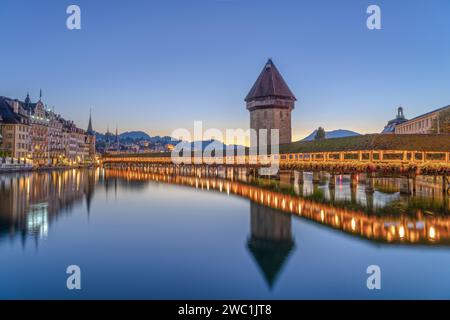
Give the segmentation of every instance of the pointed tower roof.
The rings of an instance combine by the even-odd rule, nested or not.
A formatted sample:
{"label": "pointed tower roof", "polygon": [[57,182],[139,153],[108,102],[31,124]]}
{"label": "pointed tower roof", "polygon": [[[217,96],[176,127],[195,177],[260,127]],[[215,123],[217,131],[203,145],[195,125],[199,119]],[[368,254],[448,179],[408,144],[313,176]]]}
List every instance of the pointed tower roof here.
{"label": "pointed tower roof", "polygon": [[298,100],[296,98],[284,80],[280,73],[271,59],[269,59],[261,73],[245,99],[246,103],[252,100],[259,99],[266,97],[278,97],[294,101]]}
{"label": "pointed tower roof", "polygon": [[93,134],[94,136],[94,132],[92,126],[92,114],[90,110],[89,124],[88,122],[88,125],[87,134],[92,136]]}
{"label": "pointed tower roof", "polygon": [[27,95],[25,101],[24,101],[27,106],[29,106],[31,104],[31,100],[29,94],[29,92],[27,92]]}
{"label": "pointed tower roof", "polygon": [[273,288],[274,285],[283,266],[294,247],[293,241],[286,240],[284,241],[251,238],[248,242],[247,246],[259,268],[260,268],[261,272],[264,277],[269,288]]}

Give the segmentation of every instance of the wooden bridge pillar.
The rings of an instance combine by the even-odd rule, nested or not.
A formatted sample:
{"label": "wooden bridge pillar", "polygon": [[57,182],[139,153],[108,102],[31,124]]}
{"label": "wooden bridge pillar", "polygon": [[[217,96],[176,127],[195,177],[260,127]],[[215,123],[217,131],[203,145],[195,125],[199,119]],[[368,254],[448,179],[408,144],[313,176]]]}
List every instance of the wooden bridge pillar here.
{"label": "wooden bridge pillar", "polygon": [[374,208],[374,196],[373,192],[371,193],[366,193],[366,206],[369,211],[369,212],[373,212]]}
{"label": "wooden bridge pillar", "polygon": [[291,185],[292,172],[289,170],[280,170],[279,172],[279,176],[280,184],[283,185],[287,186]]}
{"label": "wooden bridge pillar", "polygon": [[449,195],[450,197],[450,176],[447,176],[445,173],[442,177],[442,190],[444,195]]}
{"label": "wooden bridge pillar", "polygon": [[329,179],[329,188],[335,188],[336,182],[336,176],[334,174],[330,174]]}
{"label": "wooden bridge pillar", "polygon": [[374,173],[367,173],[366,182],[365,192],[369,194],[370,194],[374,193],[375,189],[374,187],[375,183]]}
{"label": "wooden bridge pillar", "polygon": [[294,171],[294,185],[303,184],[304,180],[303,179],[303,172],[301,171]]}
{"label": "wooden bridge pillar", "polygon": [[351,174],[350,177],[350,183],[351,189],[356,189],[358,185],[358,175],[356,174]]}
{"label": "wooden bridge pillar", "polygon": [[350,193],[351,191],[351,203],[357,203],[357,188],[355,187],[356,188],[351,188]]}
{"label": "wooden bridge pillar", "polygon": [[312,178],[313,184],[319,184],[320,180],[320,172],[316,171],[313,171],[313,180]]}
{"label": "wooden bridge pillar", "polygon": [[409,177],[405,177],[400,179],[400,193],[406,195],[411,195],[412,193],[411,184],[411,180]]}

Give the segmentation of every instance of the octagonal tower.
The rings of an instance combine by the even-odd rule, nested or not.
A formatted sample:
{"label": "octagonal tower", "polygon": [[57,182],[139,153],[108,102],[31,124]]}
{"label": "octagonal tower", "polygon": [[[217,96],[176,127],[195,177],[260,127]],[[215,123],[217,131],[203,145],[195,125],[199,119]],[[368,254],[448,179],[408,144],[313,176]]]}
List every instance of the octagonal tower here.
{"label": "octagonal tower", "polygon": [[[278,70],[271,59],[269,59],[261,73],[245,99],[247,108],[250,112],[250,128],[257,130],[258,134],[260,129],[267,129],[268,140],[267,144],[271,146],[270,135],[270,130],[275,129],[279,129],[279,143],[284,144],[292,142],[291,113],[295,106],[296,98],[289,88]],[[259,145],[259,141],[251,141],[251,146]]]}

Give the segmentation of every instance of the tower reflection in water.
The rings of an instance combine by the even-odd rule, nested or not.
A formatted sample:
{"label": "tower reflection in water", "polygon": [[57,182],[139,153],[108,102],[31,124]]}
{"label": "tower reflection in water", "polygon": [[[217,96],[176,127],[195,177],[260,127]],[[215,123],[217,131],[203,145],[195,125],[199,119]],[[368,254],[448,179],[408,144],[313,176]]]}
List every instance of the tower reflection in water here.
{"label": "tower reflection in water", "polygon": [[248,248],[254,258],[266,280],[267,284],[272,288],[286,260],[294,247],[294,242],[291,231],[291,216],[287,214],[283,214],[276,210],[251,201],[251,207],[250,218],[251,234],[248,240]]}
{"label": "tower reflection in water", "polygon": [[[185,176],[169,174],[163,170],[152,172],[147,170],[107,169],[71,170],[53,172],[38,172],[23,174],[0,175],[0,242],[5,236],[15,237],[19,236],[24,244],[27,238],[33,238],[37,245],[39,238],[46,237],[52,223],[59,215],[72,212],[73,207],[84,202],[89,216],[96,186],[104,189],[106,196],[110,188],[116,193],[122,188],[144,189],[147,184],[153,182],[183,185],[207,192],[216,192],[243,197],[250,200],[250,230],[246,246],[271,289],[289,257],[295,249],[295,242],[292,235],[292,217],[301,217],[365,240],[390,244],[448,246],[450,242],[450,217],[448,213],[449,200],[441,198],[428,200],[418,197],[402,197],[388,190],[393,184],[386,180],[379,180],[380,187],[374,195],[367,196],[363,190],[351,189],[348,184],[338,183],[334,190],[325,185],[314,186],[306,181],[300,186],[289,186],[282,188],[274,181],[245,179],[241,182],[238,177],[228,179],[215,176]],[[383,187],[387,192],[380,191]]]}

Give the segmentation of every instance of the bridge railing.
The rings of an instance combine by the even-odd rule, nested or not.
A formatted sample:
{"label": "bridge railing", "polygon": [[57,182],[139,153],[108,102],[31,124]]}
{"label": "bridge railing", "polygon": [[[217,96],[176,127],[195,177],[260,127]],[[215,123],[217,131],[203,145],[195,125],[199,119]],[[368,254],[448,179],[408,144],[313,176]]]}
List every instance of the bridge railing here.
{"label": "bridge railing", "polygon": [[[251,155],[214,157],[185,157],[177,163],[190,164],[211,164],[246,165],[267,165],[277,161],[281,164],[308,163],[329,163],[333,162],[346,163],[356,162],[369,163],[390,163],[405,164],[410,163],[415,164],[432,163],[450,165],[450,152],[444,152],[438,151],[432,152],[428,151],[382,150],[363,150],[361,151],[323,152],[301,153],[292,153],[276,155],[262,156],[255,156]],[[168,164],[173,162],[171,156],[163,157],[153,157],[137,156],[130,154],[122,154],[124,155],[104,156],[103,162],[116,163],[132,162],[133,163],[159,163]]]}

